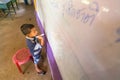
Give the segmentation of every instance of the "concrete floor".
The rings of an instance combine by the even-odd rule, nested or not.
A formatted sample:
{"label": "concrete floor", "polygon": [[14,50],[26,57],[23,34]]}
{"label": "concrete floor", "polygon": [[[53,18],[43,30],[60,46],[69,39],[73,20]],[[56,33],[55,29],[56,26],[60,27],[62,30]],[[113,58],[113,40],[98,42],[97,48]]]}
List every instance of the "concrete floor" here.
{"label": "concrete floor", "polygon": [[47,66],[47,74],[43,76],[37,74],[34,68],[34,66],[32,62],[33,61],[31,61],[24,65],[22,65],[22,69],[26,71],[25,72],[24,74],[19,73],[18,69],[17,68],[13,63],[12,61],[12,57],[17,50],[22,48],[25,47],[26,47],[25,36],[21,33],[20,28],[21,25],[25,23],[31,23],[33,24],[38,28],[35,17],[34,12],[34,7],[29,5],[19,4],[19,10],[17,10],[17,14],[15,16],[14,13],[12,15],[13,21],[9,15],[5,18],[0,18],[0,37],[1,35],[0,44],[0,80],[51,80],[51,78],[50,69],[49,69],[47,60],[46,58],[44,64],[48,65]]}

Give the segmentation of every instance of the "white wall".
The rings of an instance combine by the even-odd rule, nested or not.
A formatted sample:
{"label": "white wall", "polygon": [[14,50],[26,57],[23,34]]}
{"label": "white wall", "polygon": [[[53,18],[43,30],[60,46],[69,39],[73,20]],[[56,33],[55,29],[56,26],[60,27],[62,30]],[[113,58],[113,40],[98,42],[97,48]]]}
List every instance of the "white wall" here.
{"label": "white wall", "polygon": [[40,3],[36,3],[40,6],[39,4],[41,4],[42,12],[38,9],[39,15],[44,16],[41,18],[44,23],[44,28],[51,46],[56,60],[63,78],[65,80],[119,80],[120,78],[120,48],[119,38],[120,32],[120,8],[119,10],[120,4],[120,0],[91,0],[40,0],[42,1],[36,0]]}

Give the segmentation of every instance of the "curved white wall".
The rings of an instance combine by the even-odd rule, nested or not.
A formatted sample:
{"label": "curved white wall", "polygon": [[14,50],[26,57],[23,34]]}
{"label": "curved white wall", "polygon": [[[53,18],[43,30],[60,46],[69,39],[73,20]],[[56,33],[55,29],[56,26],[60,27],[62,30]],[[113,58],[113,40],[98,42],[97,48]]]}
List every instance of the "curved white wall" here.
{"label": "curved white wall", "polygon": [[38,14],[41,15],[42,24],[44,24],[44,28],[49,42],[54,54],[53,54],[55,58],[60,71],[63,78],[63,80],[119,80],[120,78],[120,42],[119,44],[120,38],[120,8],[120,0],[69,0],[36,0],[37,2],[37,7],[39,7],[37,10]]}

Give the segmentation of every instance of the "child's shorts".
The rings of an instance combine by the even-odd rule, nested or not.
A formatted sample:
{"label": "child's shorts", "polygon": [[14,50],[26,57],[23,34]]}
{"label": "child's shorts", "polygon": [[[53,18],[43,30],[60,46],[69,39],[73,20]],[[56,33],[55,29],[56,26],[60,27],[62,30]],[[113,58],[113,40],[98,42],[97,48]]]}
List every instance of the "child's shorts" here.
{"label": "child's shorts", "polygon": [[41,56],[40,53],[39,55],[33,56],[34,64],[38,64],[40,60]]}

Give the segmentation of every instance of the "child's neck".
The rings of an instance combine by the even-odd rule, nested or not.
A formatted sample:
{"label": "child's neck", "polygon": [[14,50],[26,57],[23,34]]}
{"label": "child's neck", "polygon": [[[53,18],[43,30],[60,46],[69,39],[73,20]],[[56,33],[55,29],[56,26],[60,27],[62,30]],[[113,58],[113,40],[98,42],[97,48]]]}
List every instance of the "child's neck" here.
{"label": "child's neck", "polygon": [[32,38],[36,37],[34,36],[28,36],[26,37]]}

